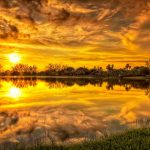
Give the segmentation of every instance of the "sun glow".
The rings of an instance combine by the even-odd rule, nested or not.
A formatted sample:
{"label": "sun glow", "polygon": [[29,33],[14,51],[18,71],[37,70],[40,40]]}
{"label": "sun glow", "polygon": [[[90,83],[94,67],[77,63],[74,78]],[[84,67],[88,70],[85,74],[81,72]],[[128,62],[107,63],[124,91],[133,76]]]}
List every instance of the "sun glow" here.
{"label": "sun glow", "polygon": [[17,53],[12,53],[14,54],[10,54],[9,57],[10,62],[15,63],[16,63],[20,62],[21,58],[20,57]]}
{"label": "sun glow", "polygon": [[13,87],[11,88],[10,89],[8,95],[10,97],[15,99],[19,98],[22,94],[21,90],[19,88]]}

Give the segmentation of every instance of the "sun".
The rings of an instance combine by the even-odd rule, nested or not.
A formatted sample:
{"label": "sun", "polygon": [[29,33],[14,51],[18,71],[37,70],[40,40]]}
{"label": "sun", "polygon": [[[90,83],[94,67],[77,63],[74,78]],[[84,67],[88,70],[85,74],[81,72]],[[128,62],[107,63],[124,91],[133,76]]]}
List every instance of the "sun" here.
{"label": "sun", "polygon": [[10,54],[9,57],[10,62],[15,63],[19,63],[21,59],[19,55],[16,53],[12,53],[14,54]]}

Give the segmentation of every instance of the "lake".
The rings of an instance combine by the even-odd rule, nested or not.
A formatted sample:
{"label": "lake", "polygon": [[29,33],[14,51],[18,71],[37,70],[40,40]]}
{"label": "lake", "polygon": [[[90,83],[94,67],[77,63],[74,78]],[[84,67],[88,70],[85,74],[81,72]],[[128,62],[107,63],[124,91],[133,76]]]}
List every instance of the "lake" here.
{"label": "lake", "polygon": [[56,78],[38,79],[34,78],[20,79],[0,79],[0,143],[2,144],[7,142],[14,143],[25,143],[40,142],[51,143],[74,142],[78,142],[87,139],[93,139],[124,131],[133,128],[144,127],[150,125],[150,81],[114,80],[105,80],[93,78]]}

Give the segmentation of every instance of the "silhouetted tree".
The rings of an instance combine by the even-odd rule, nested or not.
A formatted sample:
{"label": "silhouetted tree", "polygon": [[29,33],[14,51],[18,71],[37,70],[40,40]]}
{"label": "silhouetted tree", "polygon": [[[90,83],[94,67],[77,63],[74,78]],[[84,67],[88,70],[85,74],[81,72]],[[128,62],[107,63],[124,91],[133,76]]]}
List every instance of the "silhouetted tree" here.
{"label": "silhouetted tree", "polygon": [[91,69],[90,70],[90,75],[103,76],[103,71],[102,67],[95,67]]}
{"label": "silhouetted tree", "polygon": [[107,71],[112,71],[114,69],[114,65],[112,64],[113,65],[108,64],[106,67]]}
{"label": "silhouetted tree", "polygon": [[116,70],[114,70],[114,65],[112,64],[113,65],[108,64],[106,67],[108,76],[114,76]]}
{"label": "silhouetted tree", "polygon": [[83,67],[80,67],[76,69],[76,73],[74,74],[79,75],[89,75],[89,70],[87,68]]}
{"label": "silhouetted tree", "polygon": [[75,69],[72,67],[66,67],[60,71],[61,76],[62,75],[66,75],[71,76],[75,74]]}
{"label": "silhouetted tree", "polygon": [[48,64],[50,65],[46,66],[46,75],[59,75],[60,72],[64,69],[65,69],[66,66],[54,64]]}
{"label": "silhouetted tree", "polygon": [[150,74],[150,59],[146,61],[146,67],[148,67],[149,71],[149,76]]}
{"label": "silhouetted tree", "polygon": [[13,66],[11,73],[13,75],[36,75],[37,71],[37,67],[35,66],[30,66],[26,64],[15,64],[17,65]]}
{"label": "silhouetted tree", "polygon": [[126,64],[125,68],[126,70],[130,70],[131,68],[130,64]]}
{"label": "silhouetted tree", "polygon": [[33,66],[29,66],[27,74],[29,73],[31,75],[36,75],[37,71],[37,68],[34,64]]}

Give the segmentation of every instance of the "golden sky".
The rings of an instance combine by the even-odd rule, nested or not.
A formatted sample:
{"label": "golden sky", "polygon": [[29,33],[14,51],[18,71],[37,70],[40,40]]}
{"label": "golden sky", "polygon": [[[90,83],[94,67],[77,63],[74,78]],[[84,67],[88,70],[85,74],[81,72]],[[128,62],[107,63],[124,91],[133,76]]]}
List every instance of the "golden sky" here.
{"label": "golden sky", "polygon": [[97,65],[105,67],[109,63],[113,63],[117,67],[121,67],[128,63],[132,65],[145,65],[145,60],[149,58],[150,54],[150,0],[67,0],[10,0],[0,0],[0,63],[6,67],[13,65],[8,56],[11,54],[17,54],[20,58],[20,63],[36,64],[40,68],[44,68],[45,65],[49,63],[57,63],[74,66],[74,67],[83,66],[91,67]]}

